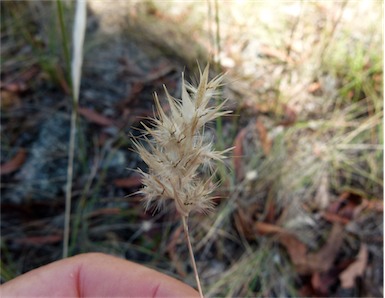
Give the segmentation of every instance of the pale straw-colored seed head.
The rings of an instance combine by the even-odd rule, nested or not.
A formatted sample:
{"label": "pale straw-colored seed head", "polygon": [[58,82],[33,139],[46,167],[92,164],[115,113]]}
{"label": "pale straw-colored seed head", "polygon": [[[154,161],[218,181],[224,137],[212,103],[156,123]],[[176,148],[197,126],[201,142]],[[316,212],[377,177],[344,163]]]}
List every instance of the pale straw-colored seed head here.
{"label": "pale straw-colored seed head", "polygon": [[200,82],[198,88],[186,83],[182,73],[182,99],[176,99],[171,96],[164,87],[167,100],[170,107],[169,116],[165,113],[156,94],[155,93],[156,116],[152,119],[153,129],[142,123],[145,130],[145,135],[143,139],[147,146],[134,141],[135,146],[142,159],[149,166],[148,174],[139,169],[142,176],[142,182],[144,186],[140,191],[145,197],[146,209],[155,204],[155,208],[160,208],[166,200],[174,200],[177,211],[183,216],[188,216],[191,211],[206,212],[211,210],[213,206],[211,194],[215,187],[209,178],[204,180],[197,173],[198,169],[203,168],[213,169],[213,160],[222,161],[225,151],[220,152],[212,150],[212,143],[204,143],[203,132],[206,123],[220,116],[230,113],[230,111],[221,111],[224,102],[217,106],[209,106],[210,99],[217,95],[216,91],[223,77],[219,76],[208,82],[209,67],[207,66],[203,72],[200,71]]}

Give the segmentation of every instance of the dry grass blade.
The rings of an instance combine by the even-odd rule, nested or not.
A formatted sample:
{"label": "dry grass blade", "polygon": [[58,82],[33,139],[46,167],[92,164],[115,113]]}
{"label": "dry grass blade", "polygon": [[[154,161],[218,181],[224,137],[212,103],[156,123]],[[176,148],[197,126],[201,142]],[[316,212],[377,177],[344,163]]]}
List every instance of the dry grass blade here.
{"label": "dry grass blade", "polygon": [[83,47],[86,24],[86,0],[78,0],[77,2],[74,27],[73,36],[73,48],[72,71],[72,89],[73,101],[71,117],[71,127],[69,147],[67,174],[66,195],[64,233],[63,246],[63,258],[68,257],[68,252],[70,228],[71,199],[72,195],[72,188],[73,168],[75,145],[77,112],[78,108],[80,84],[81,78],[81,71],[83,56]]}

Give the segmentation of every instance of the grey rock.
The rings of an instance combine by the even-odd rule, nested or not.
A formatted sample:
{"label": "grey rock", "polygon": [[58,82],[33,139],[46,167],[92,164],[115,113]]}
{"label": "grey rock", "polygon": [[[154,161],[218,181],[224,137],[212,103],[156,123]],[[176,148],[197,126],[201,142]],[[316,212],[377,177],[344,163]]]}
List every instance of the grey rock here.
{"label": "grey rock", "polygon": [[68,116],[63,113],[57,112],[41,124],[38,137],[31,147],[26,161],[14,178],[20,181],[16,186],[5,191],[3,198],[4,201],[8,201],[17,204],[30,200],[42,200],[53,199],[63,191],[66,182],[67,164],[68,149],[70,126],[70,121]]}

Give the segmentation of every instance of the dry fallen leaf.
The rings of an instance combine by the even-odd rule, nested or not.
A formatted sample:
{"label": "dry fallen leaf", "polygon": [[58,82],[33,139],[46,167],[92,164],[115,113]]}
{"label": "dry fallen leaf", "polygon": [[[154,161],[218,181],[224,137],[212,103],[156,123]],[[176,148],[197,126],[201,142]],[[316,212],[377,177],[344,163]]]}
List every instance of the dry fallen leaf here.
{"label": "dry fallen leaf", "polygon": [[10,161],[6,162],[0,166],[0,175],[4,175],[9,174],[19,169],[20,167],[24,162],[26,158],[26,152],[24,149],[20,149],[17,153]]}
{"label": "dry fallen leaf", "polygon": [[0,93],[1,103],[0,101],[1,108],[5,109],[15,107],[20,107],[21,105],[21,100],[18,94],[17,93],[6,90],[1,90]]}
{"label": "dry fallen leaf", "polygon": [[321,84],[319,83],[321,82],[314,82],[310,84],[309,84],[307,88],[307,92],[314,94],[314,93],[322,88]]}
{"label": "dry fallen leaf", "polygon": [[261,234],[269,234],[284,233],[288,233],[285,229],[276,225],[262,222],[256,222],[254,226],[256,231]]}
{"label": "dry fallen leaf", "polygon": [[329,212],[324,212],[321,214],[324,219],[330,222],[335,223],[340,223],[345,225],[349,223],[350,221],[351,220],[344,217],[341,217],[340,215]]}
{"label": "dry fallen leaf", "polygon": [[114,185],[118,187],[125,188],[129,188],[138,187],[142,185],[142,178],[139,176],[134,176],[132,177],[116,179],[114,181]]}
{"label": "dry fallen leaf", "polygon": [[272,143],[271,139],[268,136],[267,130],[264,124],[259,120],[257,120],[255,125],[258,132],[262,147],[263,151],[266,156],[269,155],[270,151],[271,151]]}
{"label": "dry fallen leaf", "polygon": [[289,234],[284,234],[280,235],[279,241],[285,246],[296,269],[299,274],[311,274],[315,272],[325,272],[331,268],[342,244],[343,239],[342,235],[343,227],[340,223],[334,223],[333,227],[325,244],[318,252],[312,253],[308,253],[307,247],[293,235]]}
{"label": "dry fallen leaf", "polygon": [[[340,222],[348,222],[353,219],[358,209],[363,202],[363,198],[356,194],[348,192],[343,192],[340,196],[335,202],[331,203],[325,211],[326,217],[330,218],[335,219],[338,217],[340,218]],[[332,213],[336,216],[331,216]]]}
{"label": "dry fallen leaf", "polygon": [[363,207],[369,209],[369,210],[373,210],[380,213],[383,213],[384,209],[384,203],[382,200],[378,199],[374,199],[368,200],[369,199],[364,199],[363,202]]}
{"label": "dry fallen leaf", "polygon": [[317,296],[321,294],[323,298],[324,297],[330,296],[330,289],[337,281],[337,277],[333,274],[328,273],[330,272],[316,272],[312,275],[311,279],[311,283],[313,290],[314,291],[318,294]]}
{"label": "dry fallen leaf", "polygon": [[297,269],[297,270],[300,274],[305,272],[306,270],[302,269],[301,266],[303,267],[306,266],[306,259],[307,249],[306,245],[297,239],[298,238],[291,234],[281,234],[279,238],[280,243],[286,248],[287,252],[289,255],[292,262]]}
{"label": "dry fallen leaf", "polygon": [[234,215],[234,223],[236,228],[239,233],[248,239],[254,239],[255,235],[255,234],[252,228],[252,221],[250,216],[250,212],[246,212],[243,208],[239,208],[235,214]]}
{"label": "dry fallen leaf", "polygon": [[110,207],[108,208],[103,208],[96,210],[93,211],[86,216],[89,217],[94,217],[106,215],[118,215],[120,214],[122,210],[120,208]]}
{"label": "dry fallen leaf", "polygon": [[339,275],[341,282],[342,287],[345,288],[352,288],[354,287],[356,278],[362,276],[366,268],[368,259],[368,250],[366,245],[361,243],[361,247],[359,252],[357,256],[357,260],[354,262]]}
{"label": "dry fallen leaf", "polygon": [[54,235],[36,236],[29,236],[15,240],[16,243],[24,245],[41,245],[55,244],[61,242],[63,237],[61,234],[52,234]]}
{"label": "dry fallen leaf", "polygon": [[5,84],[3,83],[1,83],[1,88],[7,91],[14,93],[21,93],[27,90],[28,89],[27,85],[24,82],[18,81],[14,82],[10,82]]}
{"label": "dry fallen leaf", "polygon": [[287,105],[283,105],[284,114],[283,115],[283,119],[280,123],[280,125],[287,126],[289,126],[295,123],[297,119],[297,114],[295,110]]}
{"label": "dry fallen leaf", "polygon": [[91,122],[104,126],[109,126],[113,125],[113,120],[106,117],[102,115],[91,109],[79,107],[79,114],[83,116],[88,120]]}
{"label": "dry fallen leaf", "polygon": [[308,266],[315,271],[325,271],[329,270],[332,266],[335,259],[343,242],[343,238],[342,234],[344,229],[343,225],[338,223],[334,223],[331,231],[327,240],[325,244],[317,253],[309,254],[308,257]]}

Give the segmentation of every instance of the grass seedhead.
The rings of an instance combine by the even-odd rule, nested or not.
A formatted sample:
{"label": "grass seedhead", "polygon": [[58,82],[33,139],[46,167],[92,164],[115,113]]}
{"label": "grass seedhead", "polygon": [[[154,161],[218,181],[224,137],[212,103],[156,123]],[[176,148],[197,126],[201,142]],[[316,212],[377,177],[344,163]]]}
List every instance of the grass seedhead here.
{"label": "grass seedhead", "polygon": [[220,111],[224,104],[214,107],[209,106],[210,99],[216,95],[216,90],[223,77],[218,77],[208,82],[209,67],[200,74],[200,85],[196,88],[186,84],[182,79],[182,99],[175,99],[170,95],[165,87],[166,97],[171,111],[170,115],[166,115],[157,95],[155,93],[155,102],[157,114],[153,120],[154,128],[150,128],[143,123],[147,136],[142,137],[147,146],[134,142],[136,149],[149,168],[149,173],[142,172],[144,188],[140,192],[145,196],[146,208],[150,208],[154,201],[158,209],[166,199],[174,200],[177,211],[183,216],[188,216],[191,211],[205,212],[211,210],[213,206],[211,194],[213,190],[213,183],[203,182],[196,172],[202,167],[212,169],[212,160],[221,161],[224,157],[223,152],[213,150],[210,143],[206,144],[203,139],[203,131],[205,124],[216,118],[229,113],[229,111]]}
{"label": "grass seedhead", "polygon": [[144,188],[140,191],[144,196],[146,210],[155,204],[155,209],[160,209],[166,200],[173,200],[177,211],[181,215],[191,258],[197,281],[199,293],[203,296],[188,234],[187,220],[191,211],[206,212],[213,210],[213,203],[211,194],[215,187],[211,179],[203,181],[198,174],[198,169],[213,169],[212,160],[222,161],[225,151],[216,151],[212,149],[212,144],[204,141],[203,132],[205,125],[212,120],[231,112],[221,110],[225,102],[215,107],[209,106],[209,100],[217,95],[216,90],[222,80],[222,75],[208,82],[209,68],[208,65],[200,75],[200,84],[196,87],[186,84],[182,73],[182,99],[176,99],[171,96],[164,87],[171,114],[167,115],[161,105],[157,95],[155,93],[155,102],[157,114],[153,120],[154,128],[150,128],[143,123],[146,133],[143,139],[147,146],[134,141],[135,148],[149,169],[148,173],[138,170],[142,175]]}

